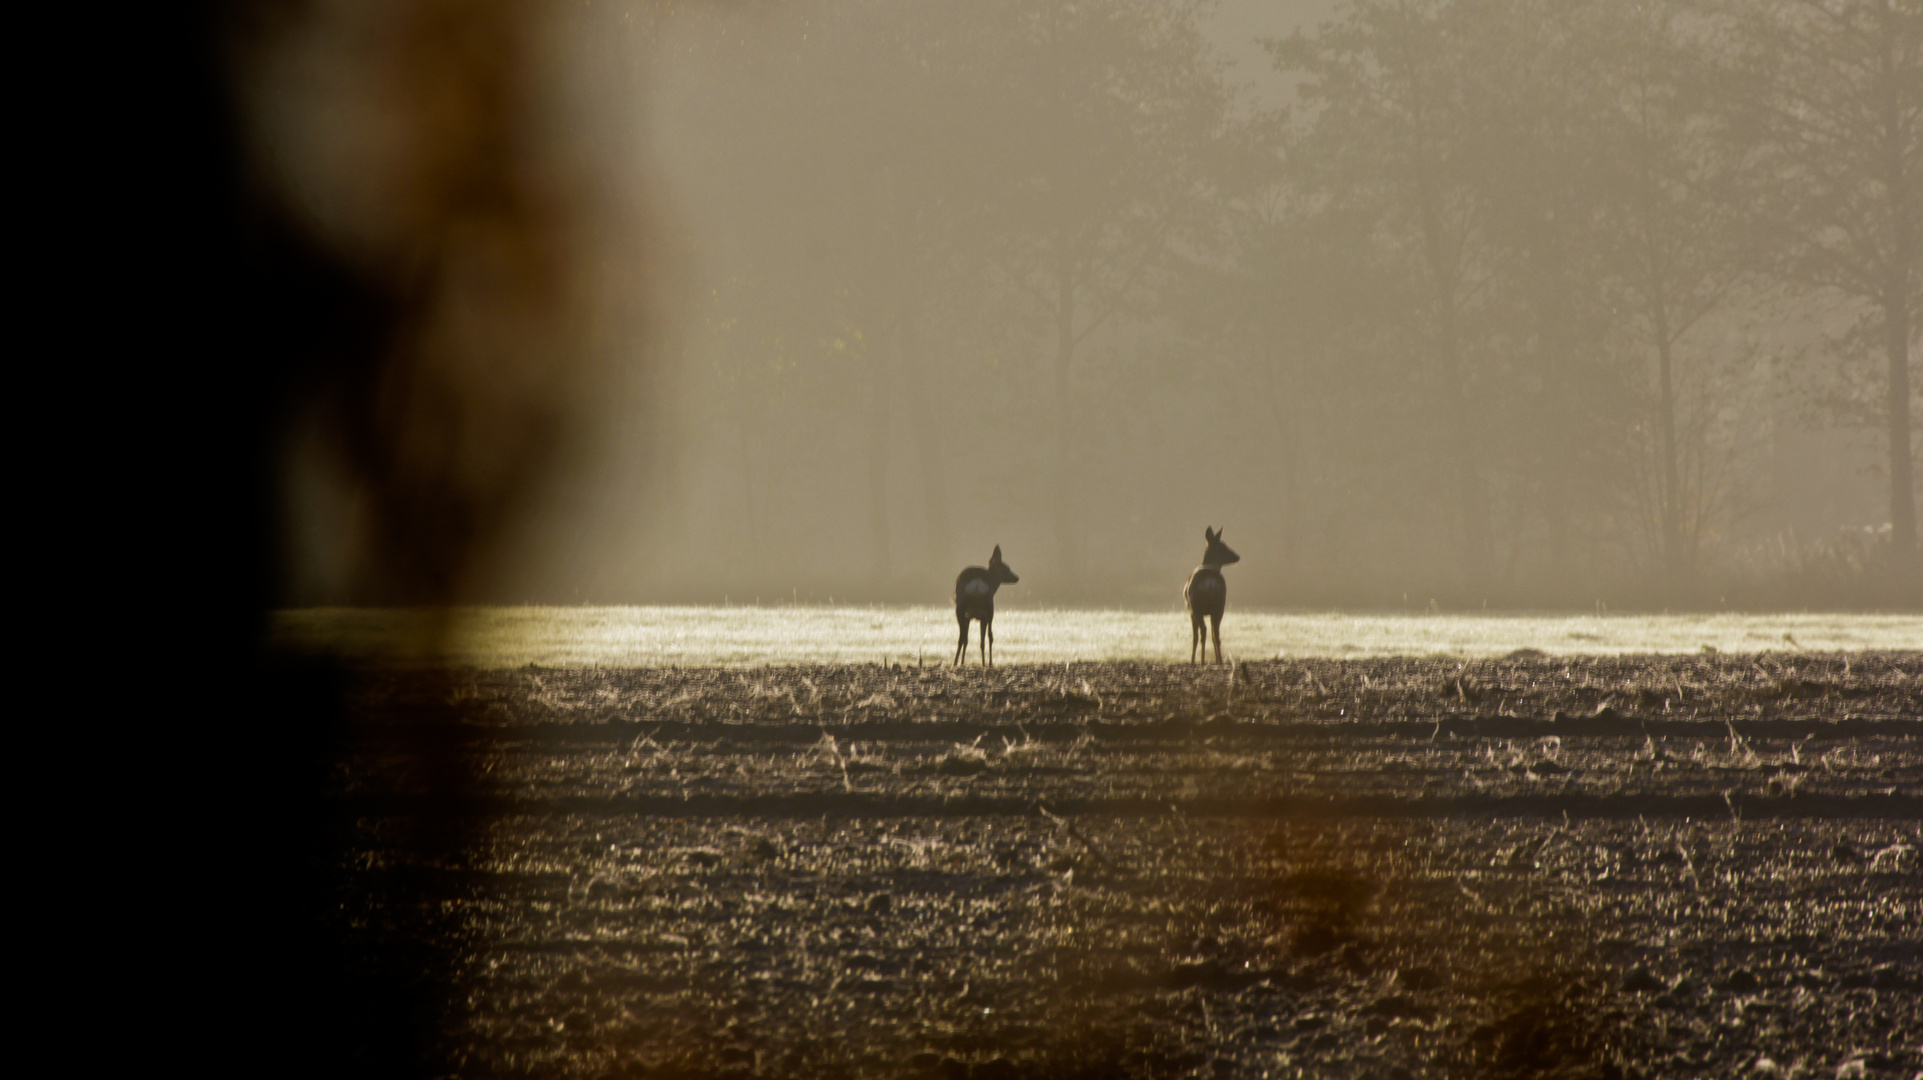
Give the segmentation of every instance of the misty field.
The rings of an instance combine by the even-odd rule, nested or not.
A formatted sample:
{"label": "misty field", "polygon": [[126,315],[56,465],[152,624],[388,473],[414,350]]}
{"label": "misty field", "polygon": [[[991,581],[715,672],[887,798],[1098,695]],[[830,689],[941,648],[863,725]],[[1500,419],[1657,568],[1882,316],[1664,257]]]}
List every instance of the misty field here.
{"label": "misty field", "polygon": [[[305,609],[277,613],[273,633],[282,646],[361,659],[418,657],[436,628],[445,630],[440,660],[471,667],[564,666],[636,667],[890,662],[911,665],[945,663],[953,654],[957,631],[951,606],[537,607],[465,608],[442,617],[407,610]],[[1685,654],[1711,649],[1727,653],[1923,650],[1923,616],[1844,614],[1579,615],[1557,614],[1415,614],[1231,611],[1222,626],[1225,656],[1246,660],[1404,656],[1498,657],[1526,648],[1554,655]],[[1186,614],[1178,610],[1026,609],[1005,605],[996,616],[996,661],[1011,664],[1077,661],[1187,661],[1190,635]]]}

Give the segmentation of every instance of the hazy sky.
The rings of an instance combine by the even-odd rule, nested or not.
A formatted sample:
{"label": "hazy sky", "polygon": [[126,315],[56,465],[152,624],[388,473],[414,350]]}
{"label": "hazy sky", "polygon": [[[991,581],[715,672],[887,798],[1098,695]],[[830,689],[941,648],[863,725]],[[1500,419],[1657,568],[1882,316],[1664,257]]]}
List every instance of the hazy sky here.
{"label": "hazy sky", "polygon": [[[1231,573],[1231,603],[1582,603],[1614,596],[1708,595],[1732,582],[1857,574],[1892,519],[1886,325],[1873,267],[1846,281],[1802,273],[1793,229],[1767,247],[1743,224],[1808,206],[1760,181],[1763,159],[1783,174],[1855,159],[1834,147],[1719,143],[1702,133],[1763,130],[1703,121],[1716,102],[1684,96],[1638,7],[1438,3],[1428,23],[1393,5],[1340,25],[1334,0],[1227,0],[1193,26],[1153,0],[1074,5],[1008,0],[974,6],[850,0],[778,5],[572,8],[534,90],[520,179],[566,245],[565,331],[524,325],[488,289],[486,244],[441,263],[447,341],[482,405],[508,416],[519,384],[568,416],[564,456],[476,580],[476,598],[607,602],[736,598],[943,600],[956,571],[1001,544],[1027,602],[1168,604],[1216,525],[1244,559]],[[317,29],[261,66],[263,142],[292,203],[338,245],[404,263],[418,238],[395,223],[386,177],[419,141],[375,87],[384,69],[358,52],[381,20],[325,4]],[[310,417],[289,441],[297,602],[352,599],[375,510]],[[1310,44],[1283,75],[1260,42],[1326,24],[1349,36],[1339,50]],[[469,439],[479,460],[500,451],[485,411]],[[1275,120],[1297,85],[1317,107]],[[1818,78],[1791,56],[1742,59]],[[1871,227],[1853,251],[1888,245]]]}

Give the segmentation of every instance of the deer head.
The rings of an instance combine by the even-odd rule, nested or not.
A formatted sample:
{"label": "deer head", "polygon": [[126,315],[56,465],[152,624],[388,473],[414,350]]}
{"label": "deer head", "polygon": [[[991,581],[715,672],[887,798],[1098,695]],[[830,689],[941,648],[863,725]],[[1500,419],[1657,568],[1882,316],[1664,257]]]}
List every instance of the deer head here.
{"label": "deer head", "polygon": [[1222,541],[1222,530],[1205,527],[1205,539],[1207,543],[1203,560],[1203,565],[1222,566],[1239,562],[1239,556]]}
{"label": "deer head", "polygon": [[1019,577],[1003,562],[1000,546],[996,545],[987,568],[992,579],[1000,583],[1015,583],[1019,581]]}

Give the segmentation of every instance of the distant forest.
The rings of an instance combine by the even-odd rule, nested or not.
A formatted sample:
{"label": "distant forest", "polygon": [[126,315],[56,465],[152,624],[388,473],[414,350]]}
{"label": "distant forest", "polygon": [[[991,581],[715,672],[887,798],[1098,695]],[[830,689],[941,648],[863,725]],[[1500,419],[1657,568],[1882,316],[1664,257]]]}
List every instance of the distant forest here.
{"label": "distant forest", "polygon": [[1170,603],[1212,524],[1245,559],[1229,573],[1233,603],[1322,605],[1902,606],[1917,603],[1915,371],[1923,275],[1923,5],[1911,0],[1351,0],[1318,24],[1264,44],[1283,94],[1253,94],[1210,42],[1214,6],[1180,0],[836,1],[661,17],[651,75],[653,144],[684,263],[665,444],[646,543],[583,545],[567,568],[602,599],[941,600],[954,571],[1000,543],[1032,602]]}

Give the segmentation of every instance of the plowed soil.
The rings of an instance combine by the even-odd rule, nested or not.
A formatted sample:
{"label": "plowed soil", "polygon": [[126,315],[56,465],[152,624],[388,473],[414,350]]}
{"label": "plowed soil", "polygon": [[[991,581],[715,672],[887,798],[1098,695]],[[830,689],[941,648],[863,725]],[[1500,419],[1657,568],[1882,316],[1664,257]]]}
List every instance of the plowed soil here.
{"label": "plowed soil", "polygon": [[876,665],[752,669],[368,670],[356,675],[328,796],[345,828],[334,876],[345,957],[371,986],[423,970],[438,986],[425,1053],[460,1075],[1020,1078],[1025,1077],[1902,1076],[1923,1071],[1923,656],[1863,654],[1282,662],[1223,667],[1093,664],[927,670]]}

